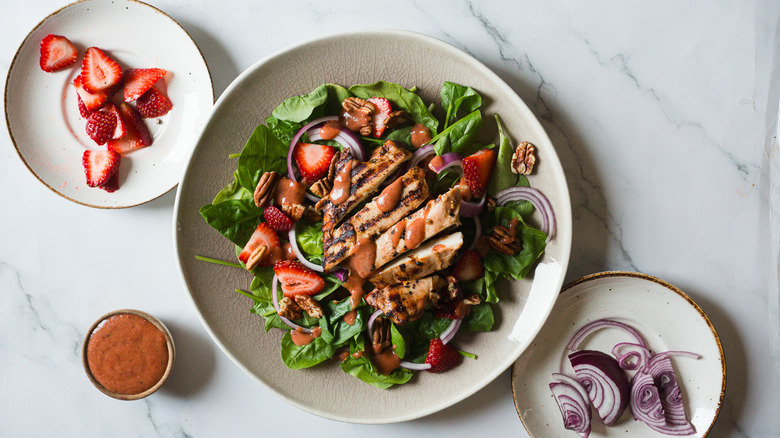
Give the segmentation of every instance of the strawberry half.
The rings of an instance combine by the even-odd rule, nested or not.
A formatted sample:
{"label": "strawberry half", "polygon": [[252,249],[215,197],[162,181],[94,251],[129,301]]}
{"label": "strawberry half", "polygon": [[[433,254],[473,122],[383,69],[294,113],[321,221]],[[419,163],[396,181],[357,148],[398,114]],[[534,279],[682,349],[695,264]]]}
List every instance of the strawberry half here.
{"label": "strawberry half", "polygon": [[269,204],[263,210],[263,216],[270,227],[276,231],[281,231],[286,232],[291,230],[294,225],[293,221],[283,212],[278,208]]}
{"label": "strawberry half", "polygon": [[117,170],[104,184],[99,186],[102,189],[109,193],[115,192],[119,187],[119,173]]}
{"label": "strawberry half", "polygon": [[140,115],[132,106],[123,102],[119,106],[119,113],[126,131],[125,135],[118,139],[107,141],[108,148],[121,154],[125,154],[136,149],[151,145],[153,140],[149,131]]}
{"label": "strawberry half", "polygon": [[82,162],[85,172],[87,185],[91,187],[97,187],[106,184],[109,180],[116,172],[120,164],[121,156],[116,152],[109,150],[86,150],[83,155]]}
{"label": "strawberry half", "polygon": [[266,254],[258,265],[261,266],[270,266],[268,255],[272,252],[272,249],[280,246],[280,242],[277,233],[266,223],[260,223],[255,230],[247,243],[242,250],[238,257],[243,263],[247,263],[250,257],[259,245],[264,245],[268,248]]}
{"label": "strawberry half", "polygon": [[466,184],[469,188],[474,199],[481,198],[484,194],[496,161],[496,154],[494,150],[490,149],[483,149],[463,159],[463,167],[464,173],[463,178]]}
{"label": "strawberry half", "polygon": [[302,295],[311,296],[321,291],[325,286],[324,280],[315,272],[307,268],[298,261],[281,260],[277,262],[273,268],[280,282],[285,297],[292,298],[297,295]]}
{"label": "strawberry half", "polygon": [[462,362],[462,356],[453,347],[448,344],[444,344],[440,338],[431,339],[428,352],[425,362],[431,365],[431,369],[426,370],[432,373],[437,373],[446,371],[453,368]]}
{"label": "strawberry half", "polygon": [[82,64],[81,78],[84,89],[91,93],[106,92],[120,82],[122,78],[122,71],[120,66],[100,49],[96,47],[91,47],[86,50]]}
{"label": "strawberry half", "polygon": [[86,118],[91,112],[96,110],[103,106],[108,98],[108,94],[103,92],[95,93],[91,93],[83,88],[82,79],[81,74],[74,79],[73,85],[76,89],[80,102],[82,103],[87,111],[87,115],[80,111],[81,115]]}
{"label": "strawberry half", "polygon": [[126,125],[118,109],[113,103],[110,103],[105,106],[105,111],[115,117],[116,123],[116,127],[111,138],[113,140],[117,140],[123,137],[127,134],[128,130]]}
{"label": "strawberry half", "polygon": [[88,118],[91,112],[92,111],[88,110],[81,98],[79,94],[77,92],[78,106],[79,112],[82,118]]}
{"label": "strawberry half", "polygon": [[50,34],[42,39],[40,47],[40,66],[43,71],[48,72],[54,72],[62,69],[75,63],[78,55],[78,51],[74,44],[64,36]]}
{"label": "strawberry half", "polygon": [[99,145],[105,144],[108,140],[112,139],[117,126],[116,117],[108,112],[104,111],[94,111],[88,117],[86,125],[86,131],[90,138]]}
{"label": "strawberry half", "polygon": [[392,110],[391,104],[388,99],[379,97],[373,97],[368,99],[376,108],[376,110],[373,115],[373,130],[372,135],[377,138],[380,138],[383,134],[386,128],[385,122]]}
{"label": "strawberry half", "polygon": [[484,268],[479,254],[473,250],[466,250],[454,266],[452,273],[455,278],[460,282],[471,281],[480,278],[484,275]]}
{"label": "strawberry half", "polygon": [[335,154],[335,148],[325,145],[305,143],[298,143],[293,152],[293,157],[301,174],[301,176],[305,183],[310,184],[325,176],[329,170],[330,164]]}
{"label": "strawberry half", "polygon": [[167,74],[166,70],[158,68],[148,68],[146,69],[128,69],[124,74],[124,90],[123,97],[125,102],[129,102],[137,99],[145,93],[161,78]]}
{"label": "strawberry half", "polygon": [[160,117],[166,114],[171,110],[173,105],[167,96],[158,90],[156,86],[153,86],[136,100],[136,107],[138,111],[143,118],[153,118]]}

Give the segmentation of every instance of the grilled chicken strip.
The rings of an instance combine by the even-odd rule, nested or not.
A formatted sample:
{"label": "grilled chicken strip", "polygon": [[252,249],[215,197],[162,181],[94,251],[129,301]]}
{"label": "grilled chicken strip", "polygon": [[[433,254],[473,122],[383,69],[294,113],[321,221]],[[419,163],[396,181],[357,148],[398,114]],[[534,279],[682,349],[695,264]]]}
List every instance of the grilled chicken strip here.
{"label": "grilled chicken strip", "polygon": [[423,242],[448,229],[460,225],[461,191],[456,187],[428,202],[425,207],[408,216],[380,235],[376,240],[376,257],[374,263],[375,269],[381,266],[400,255],[419,246]]}
{"label": "grilled chicken strip", "polygon": [[[402,217],[415,209],[429,196],[429,192],[424,171],[418,167],[413,167],[391,184],[379,195],[333,232],[330,239],[324,242],[324,268],[329,271],[353,253],[358,241],[365,238],[373,240],[376,236],[396,224]],[[367,262],[373,265],[360,270],[366,273],[373,271],[374,257]],[[391,203],[387,200],[389,195],[394,195]]]}
{"label": "grilled chicken strip", "polygon": [[380,184],[397,170],[401,164],[411,157],[411,153],[395,145],[393,141],[388,140],[380,147],[375,150],[367,162],[361,162],[353,158],[351,154],[344,151],[339,155],[339,159],[336,164],[335,172],[337,176],[346,166],[351,166],[349,196],[346,200],[340,203],[333,203],[336,190],[332,190],[323,206],[323,227],[324,239],[327,234],[333,231],[338,224],[344,219],[349,212],[366,199],[379,188]]}
{"label": "grilled chicken strip", "polygon": [[369,279],[377,288],[383,288],[390,285],[424,277],[450,266],[454,260],[455,255],[463,243],[463,237],[461,231],[429,241],[417,249],[400,258],[373,274]]}
{"label": "grilled chicken strip", "polygon": [[441,300],[437,292],[448,283],[441,277],[436,274],[428,277],[396,284],[382,288],[375,289],[365,297],[366,303],[382,311],[386,317],[396,324],[403,324],[421,317],[429,303],[435,303]]}

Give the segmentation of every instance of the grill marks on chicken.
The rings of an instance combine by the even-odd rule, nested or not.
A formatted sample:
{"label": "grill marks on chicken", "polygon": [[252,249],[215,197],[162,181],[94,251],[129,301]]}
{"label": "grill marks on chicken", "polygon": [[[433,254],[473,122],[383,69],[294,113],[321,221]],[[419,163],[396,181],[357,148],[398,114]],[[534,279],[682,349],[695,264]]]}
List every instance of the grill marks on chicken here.
{"label": "grill marks on chicken", "polygon": [[456,254],[463,244],[463,236],[461,232],[454,233],[432,240],[374,273],[369,279],[377,288],[383,288],[398,283],[424,277],[438,271],[449,267],[454,261]]}
{"label": "grill marks on chicken", "polygon": [[365,297],[366,302],[373,307],[381,310],[387,318],[396,324],[403,324],[420,318],[429,304],[438,302],[441,298],[437,292],[448,284],[443,278],[437,275],[398,283],[375,289]]}

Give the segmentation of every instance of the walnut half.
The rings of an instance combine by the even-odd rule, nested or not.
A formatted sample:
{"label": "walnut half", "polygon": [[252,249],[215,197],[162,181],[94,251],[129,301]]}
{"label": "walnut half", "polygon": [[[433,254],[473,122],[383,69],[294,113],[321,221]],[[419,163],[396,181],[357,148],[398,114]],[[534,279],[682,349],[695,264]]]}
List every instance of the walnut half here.
{"label": "walnut half", "polygon": [[512,157],[511,168],[512,172],[518,174],[527,175],[531,173],[536,162],[535,148],[533,144],[524,141],[518,145]]}

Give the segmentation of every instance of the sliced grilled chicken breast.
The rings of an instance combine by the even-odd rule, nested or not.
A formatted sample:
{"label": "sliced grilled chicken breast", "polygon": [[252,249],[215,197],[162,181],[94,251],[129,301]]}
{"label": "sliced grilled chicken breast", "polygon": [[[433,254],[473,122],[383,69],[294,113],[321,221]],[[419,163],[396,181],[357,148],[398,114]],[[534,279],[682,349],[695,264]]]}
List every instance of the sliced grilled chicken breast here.
{"label": "sliced grilled chicken breast", "polygon": [[377,288],[383,288],[393,284],[421,278],[448,267],[453,263],[456,254],[463,244],[463,236],[460,231],[452,234],[431,240],[422,246],[392,262],[372,275],[369,279]]}
{"label": "sliced grilled chicken breast", "polygon": [[375,289],[365,297],[367,303],[383,312],[385,316],[396,324],[403,324],[421,317],[429,303],[439,301],[437,291],[446,286],[447,282],[441,277],[436,275],[404,282],[381,288]]}

